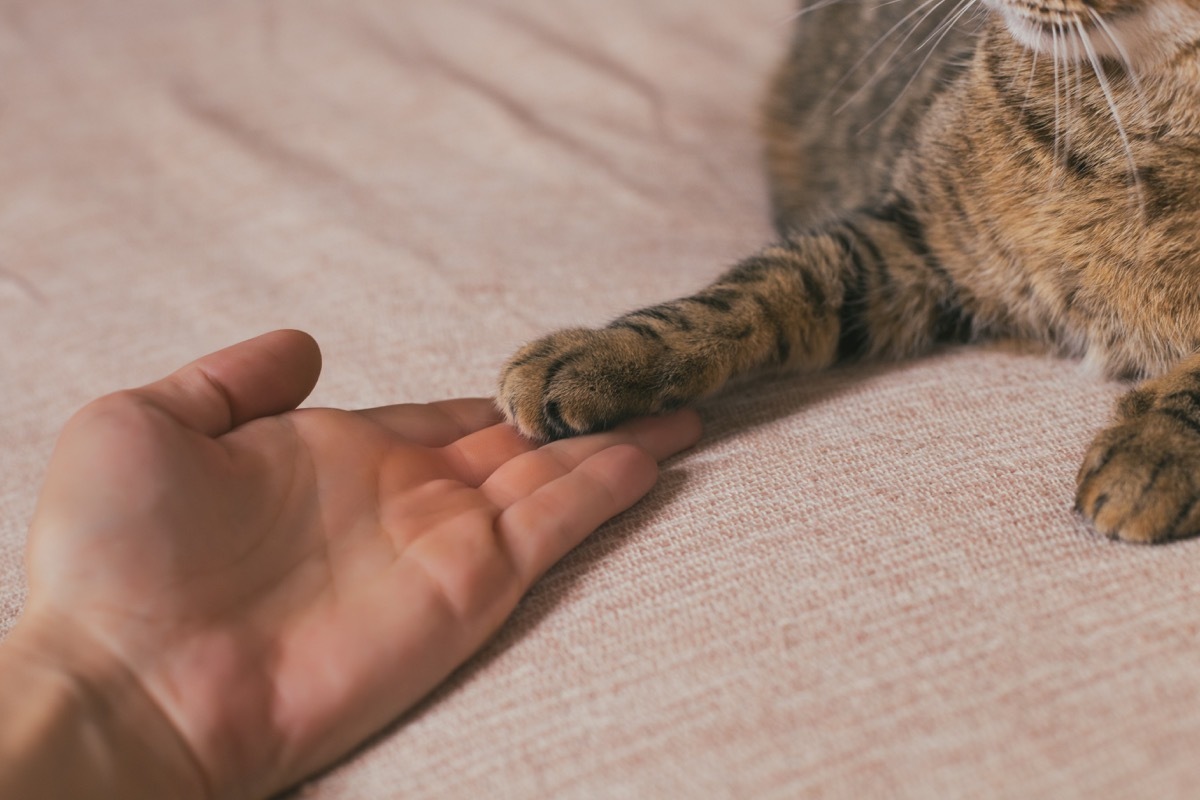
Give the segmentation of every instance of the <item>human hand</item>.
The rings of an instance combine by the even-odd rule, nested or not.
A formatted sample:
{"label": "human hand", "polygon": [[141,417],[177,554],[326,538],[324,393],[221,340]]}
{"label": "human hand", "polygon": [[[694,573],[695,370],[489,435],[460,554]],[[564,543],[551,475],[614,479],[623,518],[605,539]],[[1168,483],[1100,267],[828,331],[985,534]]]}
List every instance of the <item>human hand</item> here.
{"label": "human hand", "polygon": [[175,775],[188,775],[196,796],[255,797],[278,791],[334,761],[432,689],[494,633],[533,582],[596,527],[640,498],[656,482],[656,461],[693,444],[700,432],[693,412],[628,424],[612,432],[536,446],[502,423],[487,399],[357,410],[294,409],[312,389],[320,369],[320,351],[307,334],[281,330],[215,353],[150,386],[111,395],[86,406],[68,423],[56,448],[31,528],[28,556],[29,597],[23,616],[4,646],[66,669],[84,693],[105,690],[88,684],[95,674],[115,675],[159,721],[165,758],[184,758]]}

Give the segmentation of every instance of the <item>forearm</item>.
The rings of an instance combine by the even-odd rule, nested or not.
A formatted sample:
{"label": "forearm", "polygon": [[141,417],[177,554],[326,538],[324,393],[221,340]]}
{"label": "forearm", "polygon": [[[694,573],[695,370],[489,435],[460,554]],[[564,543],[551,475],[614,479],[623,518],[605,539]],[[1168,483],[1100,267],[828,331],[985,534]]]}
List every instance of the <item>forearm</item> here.
{"label": "forearm", "polygon": [[43,624],[23,620],[0,645],[0,797],[49,798],[201,798],[205,795],[201,775],[181,739],[130,673],[96,648]]}

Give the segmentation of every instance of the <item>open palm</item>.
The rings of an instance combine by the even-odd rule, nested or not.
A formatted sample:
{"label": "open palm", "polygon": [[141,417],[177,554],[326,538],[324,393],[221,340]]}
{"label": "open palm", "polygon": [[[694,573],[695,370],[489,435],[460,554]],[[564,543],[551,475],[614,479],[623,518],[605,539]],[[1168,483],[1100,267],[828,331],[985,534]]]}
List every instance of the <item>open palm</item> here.
{"label": "open palm", "polygon": [[48,621],[115,659],[132,673],[196,759],[206,794],[254,797],[285,787],[334,760],[429,691],[492,635],[533,581],[601,523],[638,500],[655,482],[657,461],[695,442],[699,426],[693,414],[639,421],[611,432],[537,447],[500,422],[489,400],[461,400],[363,410],[294,409],[312,388],[320,369],[319,350],[308,335],[283,330],[215,353],[150,386],[109,396],[86,407],[69,423],[56,449],[31,531],[27,615]]}

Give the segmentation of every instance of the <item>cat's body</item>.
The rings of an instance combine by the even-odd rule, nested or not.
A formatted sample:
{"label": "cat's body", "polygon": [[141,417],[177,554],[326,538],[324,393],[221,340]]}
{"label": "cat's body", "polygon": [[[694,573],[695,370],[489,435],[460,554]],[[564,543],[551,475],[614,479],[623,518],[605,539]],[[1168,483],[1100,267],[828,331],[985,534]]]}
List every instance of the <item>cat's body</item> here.
{"label": "cat's body", "polygon": [[[975,38],[956,29],[935,57],[944,63],[926,66],[895,108],[886,108],[910,73],[899,69],[879,88],[836,115],[837,102],[854,95],[855,82],[825,103],[820,90],[797,89],[818,61],[806,55],[807,40],[829,40],[830,30],[802,32],[774,88],[768,119],[769,156],[778,221],[783,235],[812,227],[812,216],[833,198],[839,210],[876,207],[890,195],[906,200],[934,259],[954,286],[951,304],[970,318],[975,336],[1002,335],[1033,338],[1054,343],[1071,355],[1084,356],[1111,375],[1157,376],[1200,348],[1200,77],[1195,57],[1148,67],[1156,74],[1136,83],[1114,61],[1104,60],[1108,87],[1101,86],[1087,63],[1061,67],[1056,78],[1048,55],[1034,56],[993,16]],[[905,11],[902,4],[873,7],[887,26]],[[1105,87],[1119,110],[1120,130],[1111,110]],[[852,142],[847,148],[827,146],[837,140]],[[971,63],[957,67],[963,52]]]}
{"label": "cat's body", "polygon": [[511,419],[533,437],[557,437],[608,426],[626,417],[668,409],[717,390],[731,378],[767,368],[820,369],[849,358],[917,356],[940,341],[1005,336],[1038,339],[1114,374],[1152,377],[1122,404],[1117,423],[1098,437],[1080,473],[1079,507],[1106,534],[1138,541],[1158,541],[1200,532],[1200,241],[1200,4],[1195,0],[1039,3],[999,0],[981,24],[958,24],[940,39],[938,26],[959,12],[951,9],[921,21],[897,57],[887,31],[909,32],[914,4],[847,0],[801,17],[790,55],[774,80],[766,114],[767,153],[779,242],[750,257],[695,295],[626,314],[603,329],[561,331],[523,348],[502,374],[499,402]]}

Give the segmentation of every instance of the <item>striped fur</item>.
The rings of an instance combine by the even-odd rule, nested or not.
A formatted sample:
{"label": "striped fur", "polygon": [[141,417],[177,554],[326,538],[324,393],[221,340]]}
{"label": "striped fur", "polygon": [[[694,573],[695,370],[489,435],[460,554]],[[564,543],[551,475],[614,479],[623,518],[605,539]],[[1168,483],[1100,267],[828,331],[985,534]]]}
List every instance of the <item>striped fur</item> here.
{"label": "striped fur", "polygon": [[[694,295],[631,312],[600,328],[556,332],[521,349],[503,370],[498,401],[510,420],[533,438],[556,438],[607,427],[627,417],[666,411],[718,390],[732,378],[767,369],[818,370],[849,359],[911,357],[939,343],[1001,336],[1035,339],[1116,375],[1152,378],[1122,405],[1116,424],[1097,439],[1081,471],[1077,506],[1104,534],[1135,541],[1159,541],[1200,533],[1200,359],[1200,244],[1200,0],[996,0],[984,18],[961,22],[966,4],[915,15],[914,4],[847,0],[801,16],[790,55],[773,81],[763,124],[778,239]],[[925,60],[894,57],[894,44],[875,45],[886,32],[910,30]]]}

